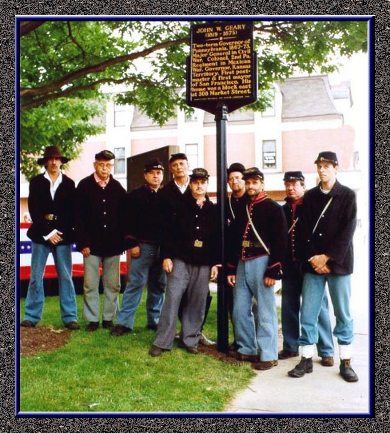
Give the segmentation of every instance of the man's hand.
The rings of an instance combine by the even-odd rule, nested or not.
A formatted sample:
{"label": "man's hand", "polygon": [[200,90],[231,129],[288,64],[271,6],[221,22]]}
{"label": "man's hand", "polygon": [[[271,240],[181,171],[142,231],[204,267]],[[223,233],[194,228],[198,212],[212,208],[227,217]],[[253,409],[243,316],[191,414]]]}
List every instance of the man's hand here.
{"label": "man's hand", "polygon": [[82,249],[81,252],[84,257],[88,257],[90,254],[90,248],[88,247],[86,247]]}
{"label": "man's hand", "polygon": [[275,285],[276,280],[269,277],[264,277],[264,285],[267,287],[271,287]]}
{"label": "man's hand", "polygon": [[322,274],[330,273],[330,269],[327,265],[327,263],[330,257],[324,254],[319,254],[321,255],[317,255],[313,256],[308,260],[312,267],[317,273]]}
{"label": "man's hand", "polygon": [[317,268],[316,271],[319,274],[329,274],[331,271],[331,269],[326,265],[321,268]]}
{"label": "man's hand", "polygon": [[136,258],[140,257],[141,253],[140,247],[138,246],[136,246],[134,247],[130,249],[129,248],[130,255],[132,258]]}
{"label": "man's hand", "polygon": [[216,281],[216,280],[218,276],[218,268],[217,266],[213,266],[211,269],[210,274],[210,280],[212,281]]}
{"label": "man's hand", "polygon": [[173,269],[173,263],[171,259],[167,258],[165,259],[164,259],[162,264],[163,270],[167,272],[167,273],[171,273]]}
{"label": "man's hand", "polygon": [[57,230],[56,233],[51,236],[48,240],[52,245],[56,245],[64,239],[61,236],[63,233]]}
{"label": "man's hand", "polygon": [[228,275],[227,277],[227,281],[229,285],[229,286],[234,287],[236,282],[236,276],[234,275]]}

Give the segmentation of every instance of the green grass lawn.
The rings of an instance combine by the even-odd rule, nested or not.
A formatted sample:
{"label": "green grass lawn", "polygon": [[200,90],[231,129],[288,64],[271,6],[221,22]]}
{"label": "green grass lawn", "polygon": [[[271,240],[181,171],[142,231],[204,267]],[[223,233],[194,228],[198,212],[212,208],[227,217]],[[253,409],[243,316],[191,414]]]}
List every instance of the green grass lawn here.
{"label": "green grass lawn", "polygon": [[[146,329],[145,296],[138,310],[134,332],[120,337],[109,336],[109,331],[101,328],[93,333],[86,332],[82,316],[82,297],[78,295],[77,299],[82,330],[73,332],[70,341],[63,347],[51,353],[42,353],[32,357],[20,357],[20,412],[110,412],[135,413],[146,412],[221,412],[237,391],[244,388],[254,375],[249,364],[232,365],[202,354],[192,355],[175,346],[173,350],[155,358],[148,355],[149,348],[154,339],[155,332]],[[62,323],[59,316],[58,297],[46,297],[43,319],[38,326],[52,326],[62,328]],[[209,338],[216,339],[216,294],[214,294],[205,331]],[[22,317],[24,300],[21,300],[21,315]]]}

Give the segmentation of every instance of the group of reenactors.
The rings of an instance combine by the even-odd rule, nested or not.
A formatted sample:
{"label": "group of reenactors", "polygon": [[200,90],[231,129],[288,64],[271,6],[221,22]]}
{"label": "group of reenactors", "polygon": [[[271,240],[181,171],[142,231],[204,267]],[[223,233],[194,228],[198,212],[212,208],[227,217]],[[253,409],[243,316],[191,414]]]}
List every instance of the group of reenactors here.
{"label": "group of reenactors", "polygon": [[[220,254],[217,208],[207,194],[209,174],[205,168],[195,168],[190,172],[186,154],[180,153],[171,155],[168,166],[173,179],[162,186],[164,167],[159,159],[148,160],[144,166],[144,185],[127,193],[111,173],[115,157],[111,151],[103,150],[95,155],[94,172],[80,181],[78,185],[61,171],[61,165],[69,161],[56,146],[48,146],[38,162],[46,171],[31,180],[28,204],[32,222],[27,234],[32,241],[31,275],[25,304],[25,314],[20,326],[35,327],[42,317],[44,298],[43,276],[48,256],[52,252],[57,270],[61,318],[68,330],[78,330],[76,298],[72,277],[71,247],[74,242],[84,258],[83,313],[87,331],[97,331],[101,323],[114,337],[133,332],[136,313],[146,286],[147,290],[146,307],[148,328],[157,332],[148,353],[154,358],[173,348],[174,344],[192,354],[198,354],[200,344],[214,344],[202,333],[211,301],[209,282],[217,279],[219,266],[226,266],[227,281],[223,282],[234,335],[228,352],[241,361],[251,363],[256,370],[270,370],[281,360],[301,355],[300,362],[287,374],[291,377],[300,377],[312,371],[315,345],[323,366],[334,366],[334,347],[328,305],[327,286],[332,301],[336,322],[333,332],[339,346],[340,374],[347,382],[356,382],[358,377],[351,366],[353,327],[350,311],[351,277],[353,270],[353,253],[352,240],[356,224],[356,201],[354,192],[337,181],[338,161],[335,152],[328,151],[320,152],[315,162],[319,179],[319,185],[305,192],[305,179],[301,171],[287,171],[283,178],[287,201],[282,207],[269,197],[264,189],[264,174],[256,167],[245,168],[241,163],[232,163],[226,173],[231,193],[226,200],[226,263],[221,263]],[[282,281],[282,317],[283,347],[278,353],[278,322],[274,287],[277,279]],[[119,270],[120,256],[126,250],[131,258],[126,286],[119,309],[120,277]],[[103,310],[101,315],[99,291],[100,277],[103,285]],[[180,332],[176,331],[179,320]]]}

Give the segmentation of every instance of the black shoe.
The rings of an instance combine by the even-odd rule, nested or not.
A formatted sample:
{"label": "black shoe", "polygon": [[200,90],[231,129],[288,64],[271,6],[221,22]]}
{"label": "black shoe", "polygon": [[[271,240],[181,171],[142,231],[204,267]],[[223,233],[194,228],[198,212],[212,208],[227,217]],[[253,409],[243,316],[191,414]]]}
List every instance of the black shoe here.
{"label": "black shoe", "polygon": [[23,320],[20,325],[20,326],[28,328],[34,328],[35,326],[36,325],[31,322],[32,321],[27,320]]}
{"label": "black shoe", "polygon": [[177,345],[180,348],[184,349],[189,353],[194,354],[198,354],[199,352],[198,348],[195,346],[186,346],[182,340],[178,340]]}
{"label": "black shoe", "polygon": [[286,349],[282,349],[278,354],[278,359],[282,360],[291,358],[292,357],[296,357],[300,354],[298,352],[292,351]]}
{"label": "black shoe", "polygon": [[180,349],[181,348],[185,349],[187,347],[181,339],[178,339],[177,341],[177,345]]}
{"label": "black shoe", "polygon": [[79,330],[80,328],[80,326],[76,321],[72,321],[67,323],[63,326],[67,329],[70,330]]}
{"label": "black shoe", "polygon": [[325,356],[321,357],[321,365],[327,367],[332,367],[334,364],[334,358],[331,356]]}
{"label": "black shoe", "polygon": [[306,358],[302,357],[300,362],[295,367],[293,370],[288,371],[288,375],[291,377],[299,378],[304,376],[305,373],[310,373],[313,371],[313,367],[312,358]]}
{"label": "black shoe", "polygon": [[154,345],[152,345],[149,350],[149,355],[153,357],[161,356],[162,352],[167,351],[167,349],[164,349]]}
{"label": "black shoe", "polygon": [[187,346],[186,349],[187,352],[191,354],[198,354],[199,352],[197,347],[196,346],[192,346],[192,347]]}
{"label": "black shoe", "polygon": [[115,336],[121,336],[127,333],[131,333],[132,331],[132,329],[122,325],[116,325],[114,326],[113,326],[110,332],[110,335]]}
{"label": "black shoe", "polygon": [[156,331],[158,326],[157,324],[147,324],[146,328],[150,330]]}
{"label": "black shoe", "polygon": [[105,329],[110,329],[110,330],[112,329],[114,325],[112,320],[108,321],[104,320],[102,322],[102,327]]}
{"label": "black shoe", "polygon": [[236,356],[237,360],[245,362],[259,362],[259,356],[257,355],[251,355],[243,354],[239,352],[237,352]]}
{"label": "black shoe", "polygon": [[99,323],[97,322],[89,322],[86,328],[86,329],[88,332],[92,332],[96,331],[99,327]]}
{"label": "black shoe", "polygon": [[268,370],[278,365],[278,361],[276,360],[273,360],[269,361],[260,361],[253,363],[252,362],[252,367],[257,370]]}
{"label": "black shoe", "polygon": [[340,361],[340,374],[345,381],[350,382],[356,382],[358,381],[358,377],[356,373],[354,371],[351,366],[351,360],[349,359],[345,359]]}

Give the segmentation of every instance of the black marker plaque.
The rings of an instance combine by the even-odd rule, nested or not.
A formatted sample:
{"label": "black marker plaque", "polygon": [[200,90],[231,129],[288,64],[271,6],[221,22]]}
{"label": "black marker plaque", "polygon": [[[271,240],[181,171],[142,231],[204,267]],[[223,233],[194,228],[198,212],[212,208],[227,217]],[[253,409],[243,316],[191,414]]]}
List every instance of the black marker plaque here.
{"label": "black marker plaque", "polygon": [[234,21],[230,22],[214,22],[191,26],[191,52],[187,67],[187,104],[215,114],[217,106],[225,105],[230,112],[257,100],[257,62],[256,55],[253,50],[253,23],[249,21],[239,22]]}

